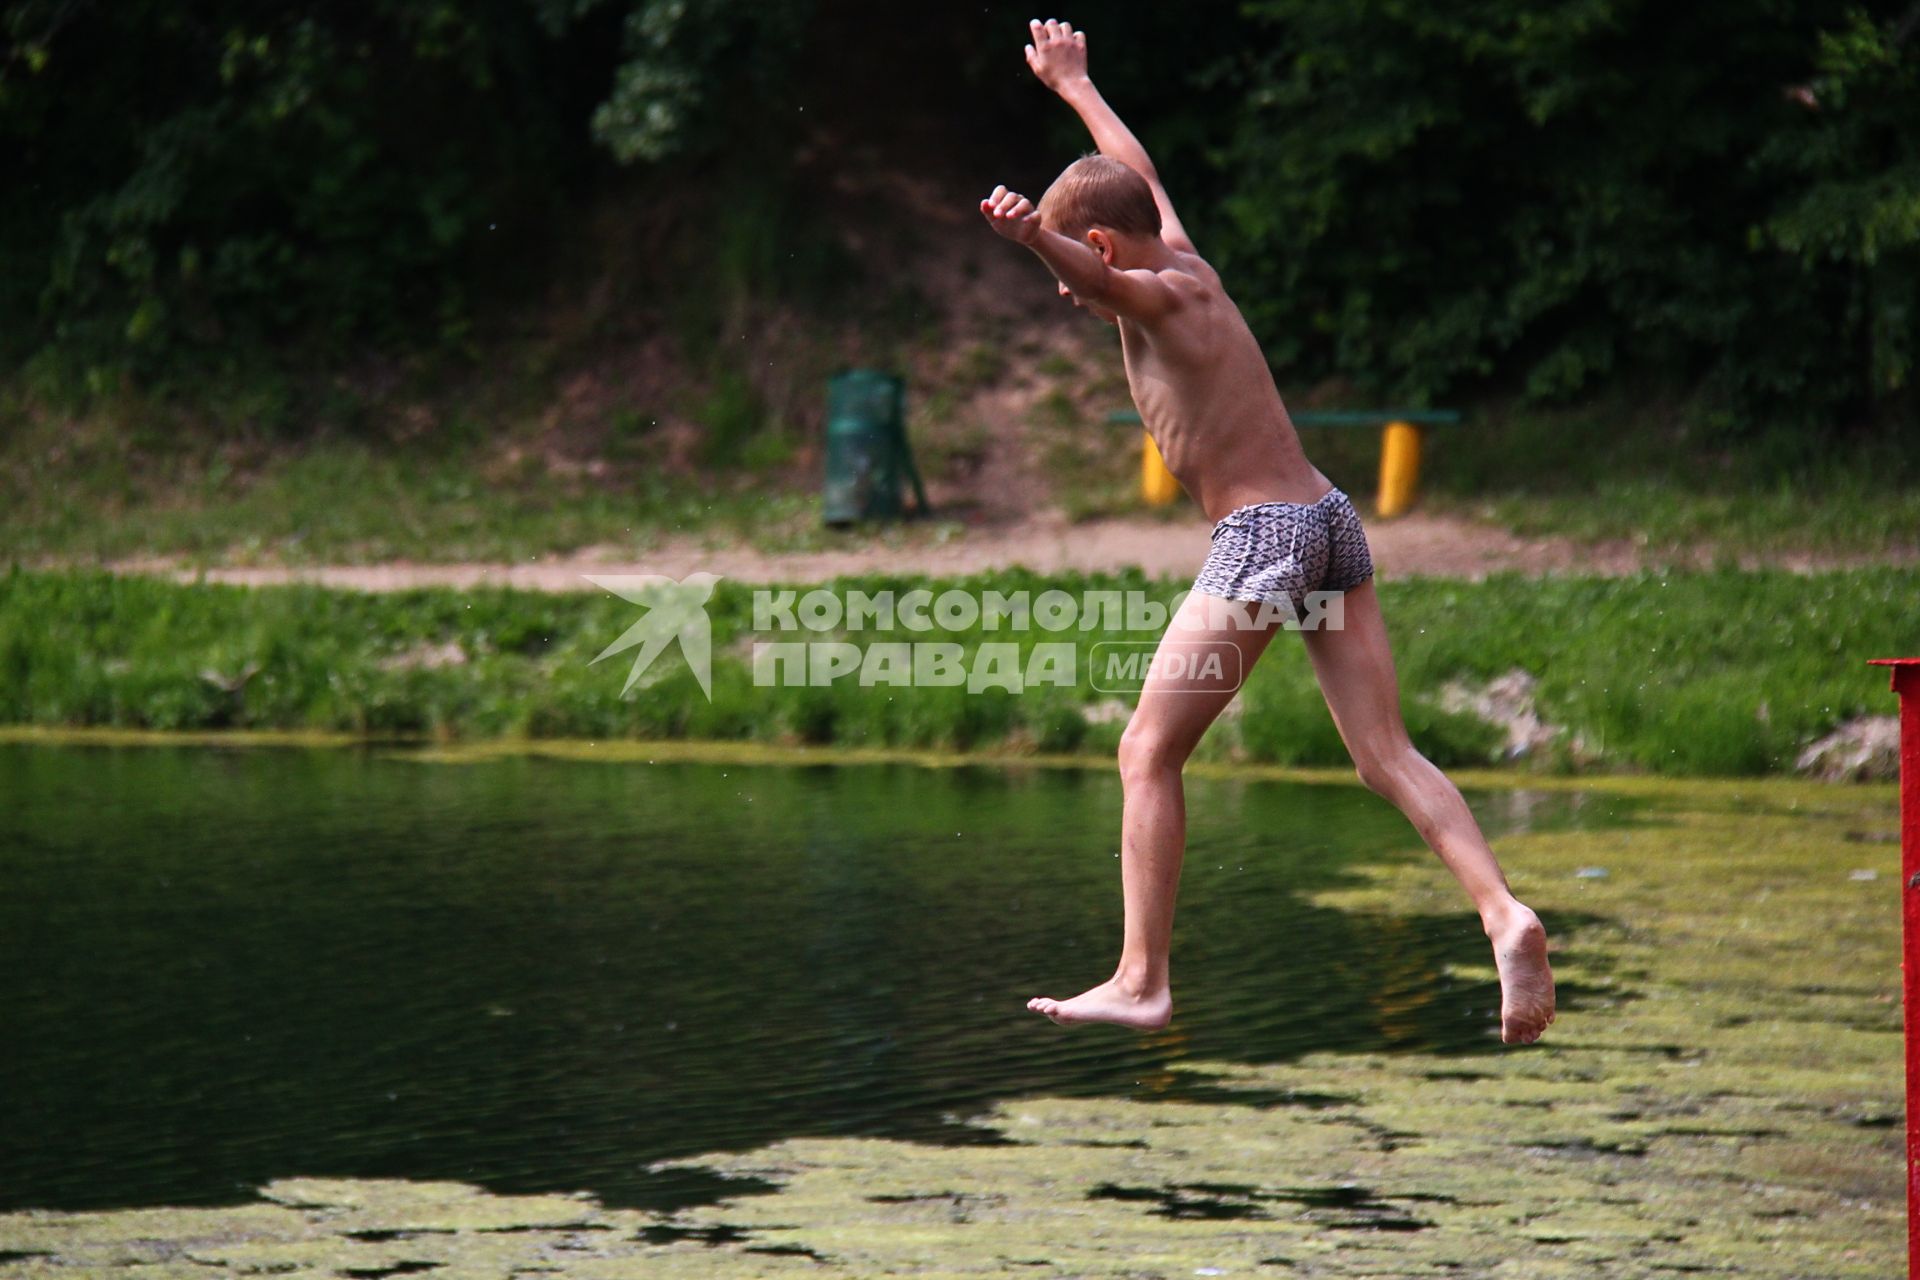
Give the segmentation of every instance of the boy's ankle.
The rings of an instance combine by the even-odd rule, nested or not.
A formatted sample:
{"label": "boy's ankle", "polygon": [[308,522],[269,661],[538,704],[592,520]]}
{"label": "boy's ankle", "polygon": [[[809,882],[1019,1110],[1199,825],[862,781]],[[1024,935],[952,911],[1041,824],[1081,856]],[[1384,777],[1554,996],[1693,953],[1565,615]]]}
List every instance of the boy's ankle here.
{"label": "boy's ankle", "polygon": [[1112,984],[1130,998],[1141,999],[1162,989],[1167,985],[1164,975],[1156,973],[1151,966],[1143,964],[1137,965],[1123,962],[1111,980]]}
{"label": "boy's ankle", "polygon": [[1516,898],[1509,897],[1504,901],[1494,905],[1483,911],[1481,915],[1483,930],[1490,939],[1517,926],[1532,923],[1537,924],[1537,915]]}

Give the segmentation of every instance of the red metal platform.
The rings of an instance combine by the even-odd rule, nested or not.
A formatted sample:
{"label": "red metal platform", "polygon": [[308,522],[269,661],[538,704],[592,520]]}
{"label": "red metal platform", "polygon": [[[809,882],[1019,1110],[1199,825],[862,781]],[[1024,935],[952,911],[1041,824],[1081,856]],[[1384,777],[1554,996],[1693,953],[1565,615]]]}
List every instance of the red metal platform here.
{"label": "red metal platform", "polygon": [[1900,737],[1901,874],[1903,931],[1903,1007],[1906,1032],[1907,1172],[1909,1223],[1909,1275],[1920,1279],[1920,658],[1876,659],[1872,664],[1891,668],[1891,689],[1899,695]]}

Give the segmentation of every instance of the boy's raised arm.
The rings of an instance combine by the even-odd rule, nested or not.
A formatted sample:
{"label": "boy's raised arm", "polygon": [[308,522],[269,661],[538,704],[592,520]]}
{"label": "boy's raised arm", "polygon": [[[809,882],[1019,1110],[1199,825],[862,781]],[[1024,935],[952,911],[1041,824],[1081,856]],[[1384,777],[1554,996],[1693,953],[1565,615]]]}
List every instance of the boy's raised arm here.
{"label": "boy's raised arm", "polygon": [[1115,270],[1093,247],[1045,228],[1031,200],[999,185],[980,205],[981,212],[994,232],[1035,252],[1068,290],[1083,301],[1100,305],[1129,318],[1151,323],[1179,306],[1173,290],[1152,270]]}
{"label": "boy's raised arm", "polygon": [[1147,180],[1162,220],[1161,238],[1172,248],[1187,253],[1196,252],[1176,214],[1146,150],[1094,86],[1088,73],[1085,31],[1074,31],[1069,24],[1053,20],[1043,21],[1030,21],[1031,43],[1025,48],[1026,58],[1035,75],[1074,109],[1091,135],[1100,153],[1127,165]]}

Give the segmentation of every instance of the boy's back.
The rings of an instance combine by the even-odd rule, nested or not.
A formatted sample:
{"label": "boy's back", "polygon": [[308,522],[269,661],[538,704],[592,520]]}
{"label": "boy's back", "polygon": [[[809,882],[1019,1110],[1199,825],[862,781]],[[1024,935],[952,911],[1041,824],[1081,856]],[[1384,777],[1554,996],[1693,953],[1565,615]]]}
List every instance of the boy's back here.
{"label": "boy's back", "polygon": [[1263,501],[1315,502],[1333,486],[1309,462],[1290,423],[1262,349],[1213,268],[1195,253],[1172,250],[1176,264],[1160,273],[1175,301],[1161,314],[1148,318],[1117,317],[1129,385],[1136,404],[1169,467],[1210,518],[1217,521],[1236,508]]}

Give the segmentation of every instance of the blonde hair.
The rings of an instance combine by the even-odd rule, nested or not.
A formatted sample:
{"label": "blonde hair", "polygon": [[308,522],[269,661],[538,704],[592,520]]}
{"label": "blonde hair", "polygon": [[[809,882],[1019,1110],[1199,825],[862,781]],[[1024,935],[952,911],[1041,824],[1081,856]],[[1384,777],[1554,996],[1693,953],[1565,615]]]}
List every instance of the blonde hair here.
{"label": "blonde hair", "polygon": [[1103,155],[1091,154],[1076,160],[1064,170],[1042,196],[1038,208],[1044,227],[1077,238],[1096,225],[1119,232],[1157,236],[1161,229],[1161,217],[1150,186],[1140,174],[1123,163]]}

